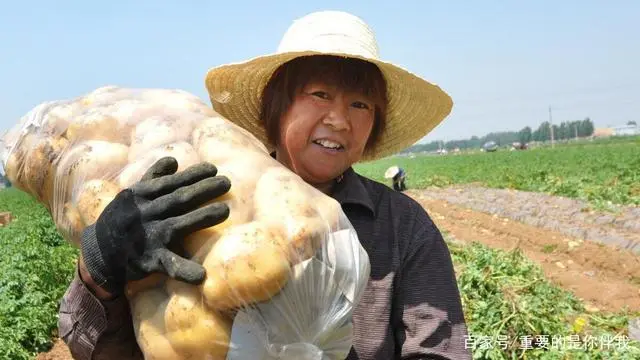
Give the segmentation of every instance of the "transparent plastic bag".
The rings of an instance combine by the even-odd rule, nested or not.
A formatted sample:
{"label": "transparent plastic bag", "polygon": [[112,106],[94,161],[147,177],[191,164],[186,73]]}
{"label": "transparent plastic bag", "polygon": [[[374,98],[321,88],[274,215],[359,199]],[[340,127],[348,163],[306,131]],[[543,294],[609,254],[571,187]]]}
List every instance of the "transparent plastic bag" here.
{"label": "transparent plastic bag", "polygon": [[182,90],[132,89],[107,86],[75,99],[44,103],[34,108],[3,136],[1,159],[7,176],[13,185],[37,198],[49,211],[57,227],[66,239],[78,247],[82,229],[94,222],[105,207],[121,190],[135,183],[154,162],[165,155],[178,159],[179,171],[202,161],[214,163],[220,174],[231,178],[231,191],[219,199],[230,206],[230,216],[225,222],[189,235],[184,239],[182,255],[203,264],[207,274],[203,285],[190,285],[157,273],[127,284],[126,292],[132,311],[136,338],[147,359],[345,359],[352,345],[352,312],[366,285],[370,269],[369,259],[352,226],[337,202],[309,185],[272,158],[263,144],[245,130],[223,118],[195,96]]}

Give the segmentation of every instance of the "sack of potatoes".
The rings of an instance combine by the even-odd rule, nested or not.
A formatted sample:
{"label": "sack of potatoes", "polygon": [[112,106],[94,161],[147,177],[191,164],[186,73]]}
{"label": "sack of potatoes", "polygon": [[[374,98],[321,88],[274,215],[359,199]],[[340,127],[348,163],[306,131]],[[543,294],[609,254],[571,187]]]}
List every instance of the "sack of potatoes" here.
{"label": "sack of potatoes", "polygon": [[224,118],[196,96],[181,90],[157,89],[137,89],[105,86],[77,98],[43,103],[34,108],[3,136],[0,151],[3,168],[12,185],[34,197],[47,208],[60,233],[75,246],[79,246],[79,237],[85,227],[95,222],[105,207],[119,192],[137,182],[154,162],[164,156],[176,157],[181,171],[199,162],[212,162],[232,183],[231,190],[220,199],[229,205],[230,217],[221,224],[193,233],[182,240],[186,255],[203,265],[207,275],[202,285],[192,285],[154,273],[141,280],[128,283],[126,293],[131,307],[137,340],[147,359],[346,359],[351,346],[351,314],[366,285],[370,269],[369,260],[352,226],[336,201],[316,190],[271,157],[266,147],[247,131]]}

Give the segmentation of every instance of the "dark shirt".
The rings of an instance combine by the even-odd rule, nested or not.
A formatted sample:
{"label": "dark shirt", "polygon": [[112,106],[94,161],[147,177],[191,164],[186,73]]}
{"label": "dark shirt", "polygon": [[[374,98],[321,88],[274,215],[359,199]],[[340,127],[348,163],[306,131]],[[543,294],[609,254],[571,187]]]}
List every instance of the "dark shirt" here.
{"label": "dark shirt", "polygon": [[[459,293],[450,254],[441,234],[424,209],[413,199],[384,185],[361,176],[349,169],[339,181],[332,196],[338,201],[355,229],[371,263],[371,274],[362,299],[354,310],[354,344],[347,360],[432,359],[471,360],[470,350],[465,347],[466,327]],[[98,301],[77,276],[63,298],[60,310],[59,333],[77,359],[142,359],[133,331],[127,302],[123,297],[106,303]]]}

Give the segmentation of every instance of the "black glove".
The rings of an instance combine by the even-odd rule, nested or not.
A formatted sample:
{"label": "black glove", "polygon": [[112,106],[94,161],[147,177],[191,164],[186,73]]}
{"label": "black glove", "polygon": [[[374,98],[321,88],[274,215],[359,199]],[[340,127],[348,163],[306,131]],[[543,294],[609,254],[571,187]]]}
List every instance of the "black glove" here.
{"label": "black glove", "polygon": [[194,284],[200,283],[204,279],[205,271],[200,264],[186,259],[167,249],[175,239],[180,243],[188,234],[223,222],[229,215],[228,205],[221,203],[213,203],[203,207],[196,208],[228,192],[231,186],[228,177],[216,176],[217,168],[213,165],[206,163],[195,165],[175,175],[178,167],[176,158],[166,157],[157,161],[147,172],[140,181],[129,188],[122,191],[110,202],[95,223],[84,230],[81,241],[81,249],[86,268],[94,281],[105,290],[115,295],[122,294],[126,282],[141,279],[154,272],[164,273],[173,278]]}

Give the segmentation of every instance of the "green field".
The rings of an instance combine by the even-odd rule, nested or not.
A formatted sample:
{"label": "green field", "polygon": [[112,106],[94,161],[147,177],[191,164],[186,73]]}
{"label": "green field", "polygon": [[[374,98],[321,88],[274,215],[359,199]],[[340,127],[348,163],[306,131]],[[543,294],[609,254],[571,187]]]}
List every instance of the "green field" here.
{"label": "green field", "polygon": [[15,189],[0,190],[0,212],[10,211],[15,218],[8,226],[0,227],[0,303],[0,359],[32,359],[34,354],[49,347],[53,333],[57,327],[57,312],[60,300],[72,277],[77,251],[66,243],[56,230],[46,210],[25,194]]}
{"label": "green field", "polygon": [[412,158],[400,156],[367,163],[358,164],[355,168],[361,174],[383,182],[390,182],[382,177],[388,166],[396,165],[403,167],[407,172],[407,185],[411,188],[422,188],[430,186],[444,186],[453,184],[476,183],[489,187],[541,192],[586,200],[596,205],[603,205],[607,203],[640,205],[640,137],[628,137],[578,143],[539,148],[523,151],[510,151],[504,150],[492,153],[486,153],[435,155],[422,155]]}

